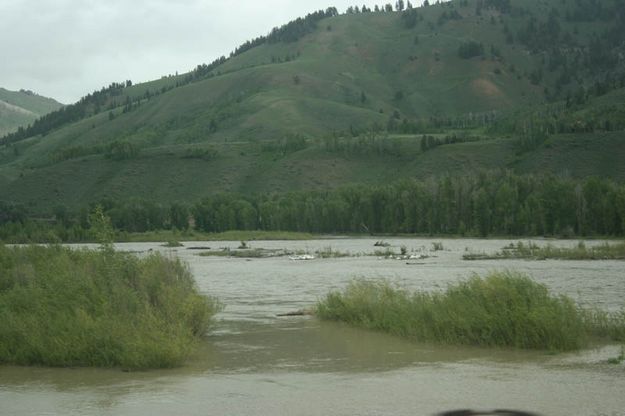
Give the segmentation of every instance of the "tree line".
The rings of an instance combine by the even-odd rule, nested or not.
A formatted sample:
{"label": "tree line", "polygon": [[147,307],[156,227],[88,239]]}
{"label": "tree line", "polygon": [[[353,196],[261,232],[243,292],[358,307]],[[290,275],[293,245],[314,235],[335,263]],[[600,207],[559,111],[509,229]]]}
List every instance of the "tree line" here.
{"label": "tree line", "polygon": [[192,204],[178,203],[167,204],[141,199],[122,201],[104,199],[73,214],[59,206],[47,220],[29,218],[25,207],[0,202],[0,239],[10,241],[54,240],[79,241],[89,237],[89,213],[99,204],[117,230],[125,232],[141,232],[166,229],[195,229],[206,232],[221,232],[231,230],[266,230],[323,233],[393,233],[480,236],[625,236],[625,185],[611,180],[595,177],[579,180],[550,175],[519,175],[509,172],[494,171],[457,176],[446,175],[419,180],[415,179],[380,185],[351,185],[332,190],[249,195],[226,193],[214,194]]}
{"label": "tree line", "polygon": [[623,235],[625,228],[625,186],[608,180],[595,178],[579,181],[553,176],[515,175],[511,173],[487,172],[460,177],[446,176],[421,180],[406,180],[388,185],[373,186],[357,185],[330,191],[306,191],[247,198],[224,194],[204,199],[191,208],[198,228],[209,233],[233,229],[285,230],[324,233],[402,233],[472,235],[477,236],[500,235],[567,235]]}

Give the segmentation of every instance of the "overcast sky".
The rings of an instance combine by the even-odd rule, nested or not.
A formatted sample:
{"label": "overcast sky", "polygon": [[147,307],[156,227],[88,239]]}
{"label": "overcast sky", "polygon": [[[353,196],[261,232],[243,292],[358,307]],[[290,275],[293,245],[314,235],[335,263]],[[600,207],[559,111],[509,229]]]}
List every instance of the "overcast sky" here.
{"label": "overcast sky", "polygon": [[[114,81],[131,80],[135,83],[159,78],[163,75],[187,71],[202,63],[208,63],[222,55],[226,55],[237,46],[249,39],[266,34],[274,27],[316,10],[334,6],[342,13],[349,5],[366,4],[369,8],[388,1],[336,0],[241,0],[237,1],[197,0],[0,0],[0,86],[11,90],[28,89],[69,104],[90,92]],[[418,0],[412,4],[422,3]]]}

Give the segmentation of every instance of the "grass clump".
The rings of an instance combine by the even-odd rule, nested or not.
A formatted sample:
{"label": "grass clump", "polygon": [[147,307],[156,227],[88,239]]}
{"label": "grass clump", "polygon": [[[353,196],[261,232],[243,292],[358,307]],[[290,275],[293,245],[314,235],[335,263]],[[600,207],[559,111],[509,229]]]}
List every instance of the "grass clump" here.
{"label": "grass clump", "polygon": [[315,251],[315,255],[320,258],[337,258],[354,257],[356,256],[348,252],[343,252],[339,250],[335,249],[330,246],[328,246],[321,249]]}
{"label": "grass clump", "polygon": [[443,243],[441,242],[432,242],[432,251],[443,251],[444,249]]}
{"label": "grass clump", "polygon": [[221,307],[218,302],[199,293],[187,267],[178,260],[169,259],[157,254],[140,259],[129,254],[117,252],[106,246],[101,250],[74,250],[58,246],[6,247],[0,246],[0,363],[23,365],[119,367],[125,369],[139,369],[172,367],[182,364],[207,330],[213,316]]}
{"label": "grass clump", "polygon": [[206,251],[199,254],[200,256],[207,257],[224,257],[247,258],[267,258],[276,257],[295,256],[310,255],[319,258],[336,258],[353,257],[358,256],[347,252],[342,252],[329,246],[316,251],[312,255],[309,251],[301,250],[273,249],[255,248],[251,248],[246,244],[245,246],[241,245],[236,251],[228,248],[218,250]]}
{"label": "grass clump", "polygon": [[[332,292],[317,304],[316,313],[322,319],[341,321],[364,328],[378,330],[424,342],[437,342],[451,344],[465,344],[483,346],[506,346],[529,349],[542,349],[558,351],[574,350],[582,347],[593,333],[605,330],[613,334],[625,328],[625,317],[614,317],[603,329],[599,327],[599,322],[592,322],[584,312],[568,297],[550,295],[546,287],[521,274],[507,271],[492,273],[483,278],[475,276],[466,281],[451,285],[443,292],[410,292],[393,287],[387,282],[354,281],[342,292]],[[607,320],[608,314],[595,316]]]}
{"label": "grass clump", "polygon": [[616,341],[625,341],[625,310],[610,313],[599,309],[584,309],[580,311],[583,315],[586,327],[588,333],[595,337],[610,339]]}
{"label": "grass clump", "polygon": [[174,239],[172,239],[163,244],[163,247],[172,248],[184,247],[184,245],[178,241]]}
{"label": "grass clump", "polygon": [[542,260],[550,259],[571,260],[621,260],[625,259],[625,243],[610,244],[606,243],[595,246],[587,247],[584,242],[579,242],[576,247],[568,248],[558,247],[548,244],[543,247],[529,241],[526,245],[522,241],[505,247],[500,251],[493,254],[481,253],[468,253],[462,256],[464,260],[486,260],[509,259],[519,259]]}
{"label": "grass clump", "polygon": [[384,258],[389,258],[396,257],[398,254],[392,249],[388,247],[387,247],[383,250],[375,250],[373,254],[374,256]]}

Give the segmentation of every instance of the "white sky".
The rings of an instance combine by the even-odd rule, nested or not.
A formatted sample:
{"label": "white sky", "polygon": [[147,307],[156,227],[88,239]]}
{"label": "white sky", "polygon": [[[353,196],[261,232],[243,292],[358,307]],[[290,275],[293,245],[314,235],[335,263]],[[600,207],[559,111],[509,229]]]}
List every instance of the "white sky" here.
{"label": "white sky", "polygon": [[[136,83],[156,79],[163,75],[187,71],[202,63],[209,63],[219,56],[227,54],[246,40],[267,34],[271,29],[313,11],[333,6],[343,13],[350,4],[371,7],[392,1],[332,0],[242,0],[236,1],[198,0],[0,0],[0,86],[12,90],[29,89],[64,103],[72,103],[88,93],[114,82],[129,79]],[[422,1],[416,0],[414,6]]]}

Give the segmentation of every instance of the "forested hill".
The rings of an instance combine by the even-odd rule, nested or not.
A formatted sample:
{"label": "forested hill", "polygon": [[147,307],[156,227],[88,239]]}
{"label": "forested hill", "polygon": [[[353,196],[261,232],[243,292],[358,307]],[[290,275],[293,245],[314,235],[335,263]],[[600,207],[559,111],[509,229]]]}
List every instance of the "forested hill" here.
{"label": "forested hill", "polygon": [[402,179],[471,171],[506,169],[517,173],[558,174],[581,179],[595,174],[625,180],[625,105],[625,0],[457,0],[415,8],[402,2],[375,8],[353,7],[341,15],[334,7],[308,15],[239,46],[229,57],[218,57],[186,74],[167,76],[149,83],[117,82],[33,123],[31,127],[0,139],[0,193],[36,212],[48,212],[55,206],[79,207],[107,196],[117,199],[141,198],[166,203],[177,201],[194,202],[215,192],[284,192],[301,189],[325,189],[353,183],[376,184]]}
{"label": "forested hill", "polygon": [[44,97],[27,90],[11,91],[0,87],[0,137],[16,131],[20,127],[25,128],[30,124],[40,117],[44,115],[59,109],[62,105],[53,99]]}

